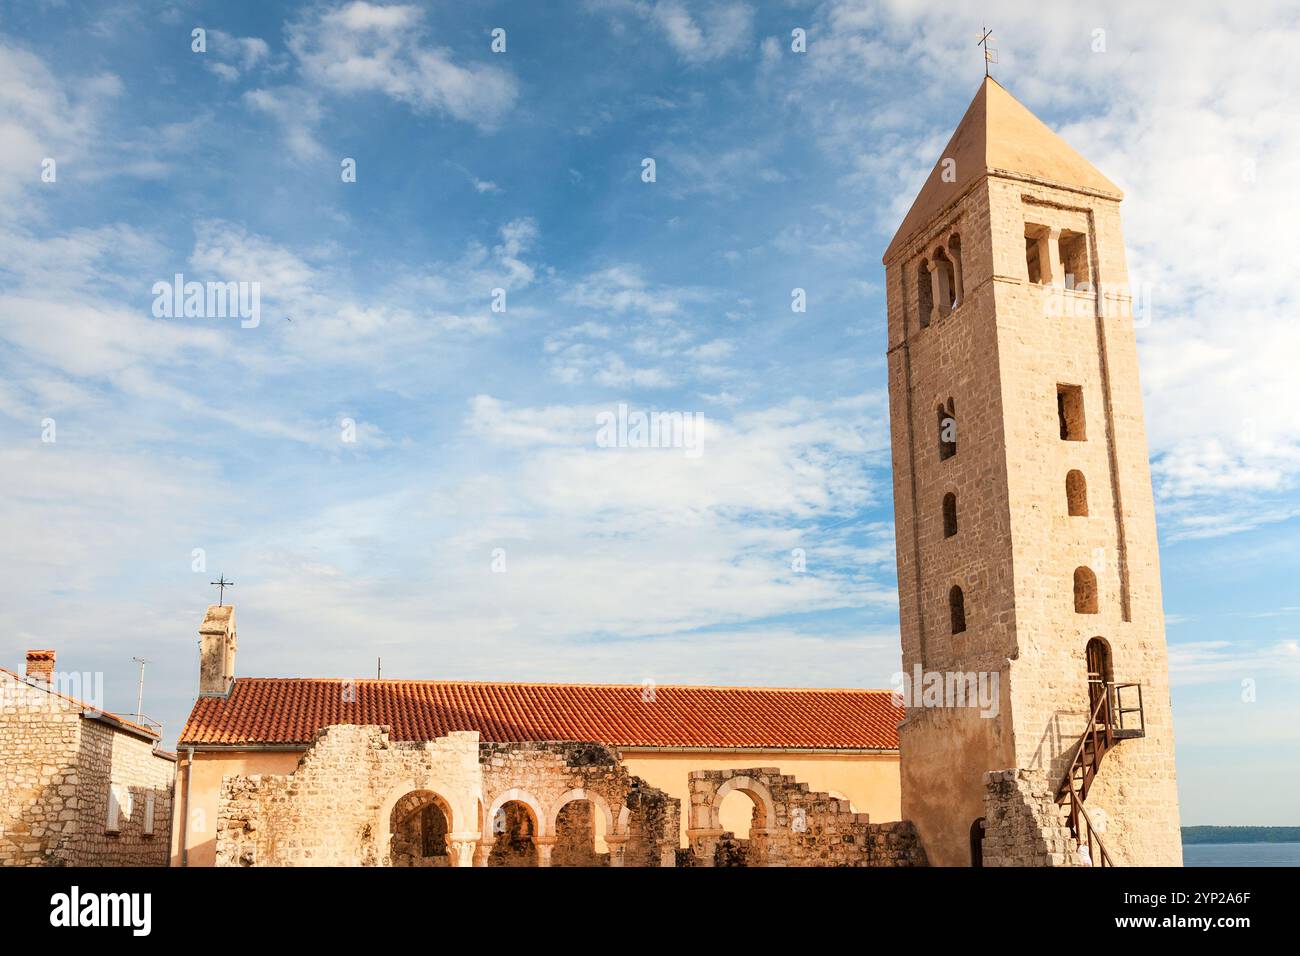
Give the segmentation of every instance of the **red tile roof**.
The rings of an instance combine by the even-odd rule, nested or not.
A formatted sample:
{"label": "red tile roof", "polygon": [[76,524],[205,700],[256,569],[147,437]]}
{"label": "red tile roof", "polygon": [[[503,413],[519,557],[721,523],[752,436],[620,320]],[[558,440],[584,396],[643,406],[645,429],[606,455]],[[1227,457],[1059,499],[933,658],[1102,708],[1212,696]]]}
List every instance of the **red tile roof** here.
{"label": "red tile roof", "polygon": [[[574,740],[626,747],[828,749],[898,749],[897,725],[904,715],[886,690],[781,689],[752,687],[656,686],[653,701],[644,700],[642,685],[553,684],[438,681],[238,678],[228,697],[199,697],[181,735],[179,745],[307,745],[324,726],[335,724],[373,724],[389,726],[394,740],[427,741],[457,730],[477,730],[486,742]],[[354,701],[344,701],[350,684]]]}

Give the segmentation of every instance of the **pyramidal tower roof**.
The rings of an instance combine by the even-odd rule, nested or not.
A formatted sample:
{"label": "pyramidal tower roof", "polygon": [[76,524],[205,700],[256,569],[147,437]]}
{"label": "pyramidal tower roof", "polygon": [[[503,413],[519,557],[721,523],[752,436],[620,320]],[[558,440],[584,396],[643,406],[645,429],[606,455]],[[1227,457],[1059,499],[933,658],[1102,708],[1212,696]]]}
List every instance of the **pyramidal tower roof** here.
{"label": "pyramidal tower roof", "polygon": [[[986,77],[883,256],[886,262],[919,230],[964,193],[969,186],[986,174],[1000,174],[1100,194],[1119,200],[1123,192],[992,78]],[[946,159],[955,160],[954,181],[947,182],[942,178]]]}

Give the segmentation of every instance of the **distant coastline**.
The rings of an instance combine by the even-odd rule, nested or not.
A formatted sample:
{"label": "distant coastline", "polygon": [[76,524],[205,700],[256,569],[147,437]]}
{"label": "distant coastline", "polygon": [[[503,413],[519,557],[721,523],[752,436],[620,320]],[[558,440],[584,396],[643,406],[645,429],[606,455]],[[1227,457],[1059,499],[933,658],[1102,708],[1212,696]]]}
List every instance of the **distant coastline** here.
{"label": "distant coastline", "polygon": [[1243,843],[1300,843],[1300,827],[1211,826],[1186,826],[1181,828],[1183,845]]}

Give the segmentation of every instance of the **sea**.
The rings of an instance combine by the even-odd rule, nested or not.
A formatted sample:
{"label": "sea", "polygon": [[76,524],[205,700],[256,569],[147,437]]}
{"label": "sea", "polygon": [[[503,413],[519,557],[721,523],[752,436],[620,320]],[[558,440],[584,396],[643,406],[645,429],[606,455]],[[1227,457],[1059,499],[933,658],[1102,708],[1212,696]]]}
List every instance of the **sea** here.
{"label": "sea", "polygon": [[1230,843],[1208,844],[1183,844],[1184,867],[1206,867],[1211,866],[1234,867],[1300,867],[1300,842],[1285,843]]}

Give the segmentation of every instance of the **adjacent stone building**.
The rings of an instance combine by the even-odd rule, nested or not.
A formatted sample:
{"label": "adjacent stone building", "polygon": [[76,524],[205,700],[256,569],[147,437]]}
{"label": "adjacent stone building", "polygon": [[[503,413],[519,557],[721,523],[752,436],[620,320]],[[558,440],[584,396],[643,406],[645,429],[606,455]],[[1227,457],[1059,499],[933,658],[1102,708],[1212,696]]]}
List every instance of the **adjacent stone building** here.
{"label": "adjacent stone building", "polygon": [[[1179,865],[1181,849],[1158,552],[1132,313],[1119,211],[1121,191],[993,80],[986,78],[884,255],[888,306],[888,365],[902,649],[907,674],[938,674],[948,686],[997,677],[997,708],[977,709],[954,699],[911,700],[900,732],[902,817],[915,822],[931,864],[964,865],[980,861],[982,841],[996,821],[985,819],[986,776],[1024,806],[999,818],[1023,822],[1039,813],[1043,791],[1059,808],[1048,829],[1065,819],[1076,842],[1105,845],[1093,863]],[[1007,771],[1030,771],[1039,784],[1005,788]],[[1045,834],[1048,862],[1058,858],[1056,834]]]}
{"label": "adjacent stone building", "polygon": [[0,866],[167,866],[176,756],[161,750],[155,729],[104,711],[63,690],[80,690],[96,680],[93,674],[62,674],[56,670],[54,650],[29,650],[25,675],[0,668]]}

